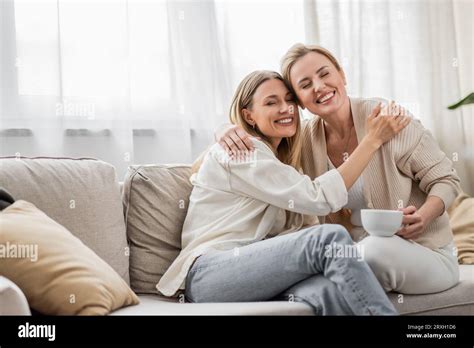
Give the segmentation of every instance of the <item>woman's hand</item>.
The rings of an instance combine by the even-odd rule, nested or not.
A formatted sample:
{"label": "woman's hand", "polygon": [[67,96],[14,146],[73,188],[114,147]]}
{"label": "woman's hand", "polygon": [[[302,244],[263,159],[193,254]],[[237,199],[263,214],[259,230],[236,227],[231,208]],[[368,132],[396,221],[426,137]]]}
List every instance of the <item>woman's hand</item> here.
{"label": "woman's hand", "polygon": [[403,209],[400,209],[404,215],[402,223],[404,225],[396,234],[405,239],[416,239],[421,236],[427,226],[435,219],[445,212],[445,205],[441,198],[431,195],[429,195],[423,205],[417,210],[417,208],[413,206],[409,206]]}
{"label": "woman's hand", "polygon": [[402,223],[403,227],[395,234],[405,239],[409,239],[413,240],[416,239],[422,235],[427,224],[427,222],[423,216],[417,210],[416,206],[409,206],[400,210],[403,212],[403,218]]}
{"label": "woman's hand", "polygon": [[247,133],[239,126],[230,124],[226,124],[216,131],[215,135],[215,139],[224,149],[230,155],[236,156],[242,153],[255,150],[253,144],[251,140],[251,136]]}
{"label": "woman's hand", "polygon": [[391,139],[407,126],[411,122],[411,117],[406,116],[406,110],[393,102],[390,102],[387,106],[383,107],[380,103],[373,109],[366,122],[366,129],[367,137],[378,146],[380,146]]}

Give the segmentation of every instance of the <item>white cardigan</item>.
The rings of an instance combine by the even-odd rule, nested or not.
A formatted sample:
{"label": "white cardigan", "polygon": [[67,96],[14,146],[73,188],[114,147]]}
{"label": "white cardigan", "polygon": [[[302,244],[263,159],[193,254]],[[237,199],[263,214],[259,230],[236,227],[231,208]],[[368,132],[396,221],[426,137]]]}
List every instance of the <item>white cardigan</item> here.
{"label": "white cardigan", "polygon": [[[337,170],[331,170],[312,181],[309,177],[300,173],[294,168],[279,161],[271,149],[263,142],[252,138],[255,148],[254,152],[244,160],[231,160],[219,144],[213,145],[206,155],[198,173],[192,175],[190,180],[194,187],[191,194],[187,215],[182,229],[182,250],[156,286],[159,291],[166,296],[172,296],[179,290],[184,289],[185,281],[189,269],[196,258],[210,249],[226,250],[247,245],[267,238],[301,229],[304,214],[316,216],[338,211],[347,203],[347,192],[343,179]],[[297,213],[301,217],[297,224],[288,224],[286,211]]]}

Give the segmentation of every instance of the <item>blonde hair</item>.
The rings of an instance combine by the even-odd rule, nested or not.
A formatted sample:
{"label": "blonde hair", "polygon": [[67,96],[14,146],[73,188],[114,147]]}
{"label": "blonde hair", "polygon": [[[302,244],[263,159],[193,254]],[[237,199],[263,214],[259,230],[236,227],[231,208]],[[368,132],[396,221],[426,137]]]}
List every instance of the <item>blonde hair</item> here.
{"label": "blonde hair", "polygon": [[[242,110],[247,109],[251,110],[253,106],[253,98],[255,93],[260,85],[269,80],[276,79],[283,82],[290,92],[291,90],[286,82],[279,73],[273,71],[259,70],[251,73],[244,78],[240,83],[235,92],[231,103],[229,115],[230,115],[230,122],[235,125],[239,125],[245,132],[254,137],[258,137],[270,147],[271,145],[269,140],[257,127],[253,128],[245,119]],[[277,156],[280,161],[299,170],[301,169],[301,125],[298,108],[296,106],[295,114],[297,125],[295,134],[291,137],[283,138],[277,149]],[[198,171],[207,151],[204,151],[195,162],[192,167],[193,174]]]}
{"label": "blonde hair", "polygon": [[301,43],[297,43],[290,48],[283,57],[281,61],[281,71],[283,78],[289,86],[290,90],[296,95],[293,86],[291,85],[290,74],[291,70],[295,63],[307,54],[311,52],[315,52],[323,55],[328,58],[338,71],[342,72],[342,68],[338,61],[332,53],[326,49],[320,46],[316,45],[305,45]]}

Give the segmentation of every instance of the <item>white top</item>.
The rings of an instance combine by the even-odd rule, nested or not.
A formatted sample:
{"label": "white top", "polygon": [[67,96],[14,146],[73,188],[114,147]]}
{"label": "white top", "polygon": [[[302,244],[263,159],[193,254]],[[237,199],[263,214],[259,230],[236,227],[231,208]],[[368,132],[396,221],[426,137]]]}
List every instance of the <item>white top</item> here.
{"label": "white top", "polygon": [[[342,208],[351,209],[351,224],[355,226],[362,227],[361,216],[361,209],[366,209],[366,204],[363,192],[363,179],[361,174],[353,185],[348,192],[348,203]],[[328,156],[328,165],[329,169],[336,169],[332,162]]]}
{"label": "white top", "polygon": [[347,191],[343,180],[338,170],[331,170],[312,181],[309,177],[300,173],[294,168],[279,161],[271,149],[262,141],[252,139],[256,150],[245,160],[231,160],[219,144],[212,145],[205,157],[199,171],[191,176],[190,181],[194,186],[190,197],[190,201],[182,232],[182,250],[157,285],[157,289],[166,296],[172,296],[179,290],[184,288],[187,272],[195,259],[210,249],[226,250],[247,245],[264,239],[268,236],[274,236],[288,233],[298,229],[298,226],[286,227],[286,211],[311,215],[325,215],[340,210],[347,202]]}

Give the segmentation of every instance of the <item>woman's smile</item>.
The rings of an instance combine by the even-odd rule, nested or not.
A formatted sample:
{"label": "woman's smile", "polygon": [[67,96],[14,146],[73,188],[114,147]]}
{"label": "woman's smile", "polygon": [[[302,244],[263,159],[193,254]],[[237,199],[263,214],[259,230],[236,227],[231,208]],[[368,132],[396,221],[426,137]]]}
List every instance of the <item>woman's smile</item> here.
{"label": "woman's smile", "polygon": [[321,93],[317,97],[315,103],[318,104],[326,105],[331,103],[333,99],[333,98],[336,94],[336,92],[337,91],[333,90],[332,91]]}
{"label": "woman's smile", "polygon": [[280,126],[287,127],[291,126],[295,123],[294,120],[294,116],[286,116],[282,118],[279,118],[273,122]]}

